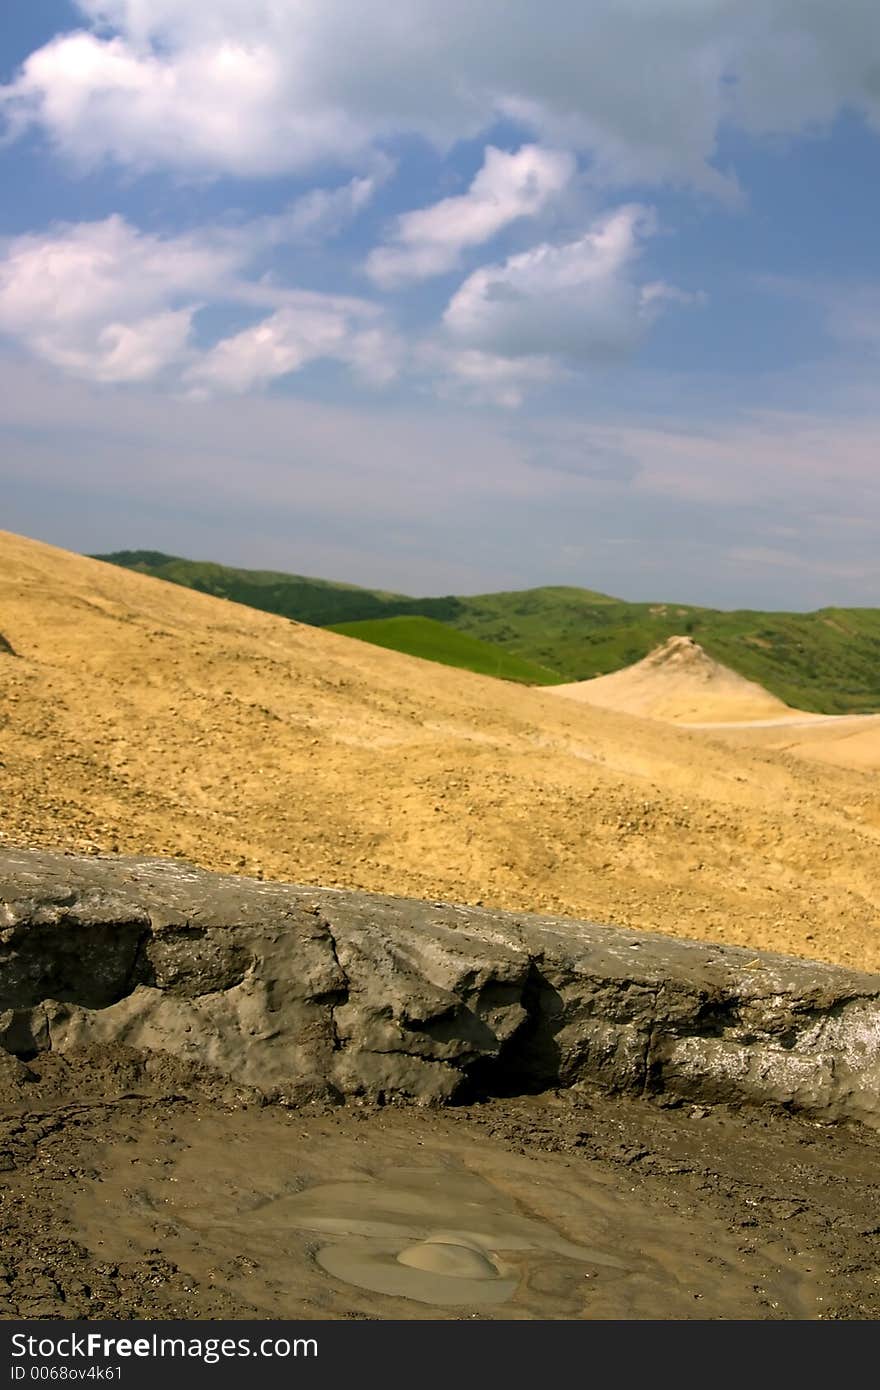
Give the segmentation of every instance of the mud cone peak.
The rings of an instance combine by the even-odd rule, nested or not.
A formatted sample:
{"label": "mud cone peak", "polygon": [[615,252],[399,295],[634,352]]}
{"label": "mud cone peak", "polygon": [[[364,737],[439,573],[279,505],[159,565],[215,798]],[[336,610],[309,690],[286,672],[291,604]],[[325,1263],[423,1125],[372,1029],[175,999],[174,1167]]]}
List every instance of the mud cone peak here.
{"label": "mud cone peak", "polygon": [[674,634],[636,663],[619,671],[590,680],[553,687],[552,693],[579,700],[585,703],[651,718],[680,723],[757,721],[783,718],[798,713],[764,688],[713,658],[692,636]]}
{"label": "mud cone peak", "polygon": [[643,660],[656,668],[667,664],[695,669],[708,668],[721,670],[725,669],[718,664],[693,637],[684,635],[673,635],[655,649]]}

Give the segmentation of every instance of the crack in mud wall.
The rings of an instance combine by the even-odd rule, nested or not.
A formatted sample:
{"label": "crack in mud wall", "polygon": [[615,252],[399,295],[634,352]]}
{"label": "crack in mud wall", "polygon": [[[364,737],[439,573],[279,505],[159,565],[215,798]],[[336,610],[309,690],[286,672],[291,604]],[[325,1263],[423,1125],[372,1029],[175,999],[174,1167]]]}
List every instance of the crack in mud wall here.
{"label": "crack in mud wall", "polygon": [[0,854],[0,1047],[20,1058],[118,1043],[146,1052],[166,1053],[277,1097],[409,1097],[427,1103],[585,1083],[624,1093],[752,1103],[773,1102],[823,1115],[880,1124],[880,979],[790,958],[635,933],[575,921],[229,878],[173,862],[2,850]]}

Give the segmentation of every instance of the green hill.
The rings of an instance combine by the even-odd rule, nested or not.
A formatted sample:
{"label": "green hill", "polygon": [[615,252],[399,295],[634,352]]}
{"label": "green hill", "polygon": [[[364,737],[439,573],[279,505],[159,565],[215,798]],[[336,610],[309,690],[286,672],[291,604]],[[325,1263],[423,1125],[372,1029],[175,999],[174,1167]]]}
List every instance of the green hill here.
{"label": "green hill", "polygon": [[522,656],[561,672],[566,680],[586,679],[620,669],[641,659],[671,635],[691,635],[714,657],[798,708],[828,713],[880,710],[880,609],[830,608],[807,614],[743,610],[727,611],[680,604],[632,603],[573,588],[543,588],[534,590],[476,596],[465,600],[469,610],[455,624],[474,636],[515,649]]}
{"label": "green hill", "polygon": [[[673,603],[632,603],[589,590],[558,586],[481,595],[419,598],[282,573],[237,569],[207,562],[195,562],[150,551],[125,551],[93,557],[303,622],[340,629],[354,623],[405,617],[431,618],[470,637],[499,648],[528,666],[541,668],[541,683],[586,679],[631,665],[673,634],[692,635],[713,656],[798,708],[830,713],[880,710],[880,608],[830,608],[807,614],[742,610],[728,611]],[[435,651],[448,651],[429,659],[448,660],[451,639],[436,636]],[[426,632],[412,640],[431,642]]]}
{"label": "green hill", "polygon": [[559,676],[545,668],[522,659],[515,654],[430,618],[400,616],[389,618],[331,625],[332,631],[410,655],[483,674],[532,685],[559,683]]}
{"label": "green hill", "polygon": [[147,549],[92,556],[97,559],[299,621],[318,626],[405,611],[415,613],[414,601],[406,597],[364,589],[342,583],[277,572],[240,569],[211,562],[192,561]]}

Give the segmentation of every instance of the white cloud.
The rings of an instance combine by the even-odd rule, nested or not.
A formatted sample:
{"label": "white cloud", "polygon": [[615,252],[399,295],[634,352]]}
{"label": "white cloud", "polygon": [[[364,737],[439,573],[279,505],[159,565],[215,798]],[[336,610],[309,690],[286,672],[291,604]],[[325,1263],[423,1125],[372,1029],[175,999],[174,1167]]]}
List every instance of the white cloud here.
{"label": "white cloud", "polygon": [[191,368],[186,377],[197,394],[214,391],[243,393],[295,372],[317,359],[334,359],[350,365],[365,382],[383,385],[395,374],[392,339],[373,323],[381,315],[376,306],[356,299],[300,291],[287,294],[285,307],[255,325],[220,341]]}
{"label": "white cloud", "polygon": [[458,267],[462,250],[486,242],[514,220],[536,214],[569,183],[576,169],[575,159],[569,154],[528,144],[512,154],[491,146],[486,147],[483,165],[474,178],[467,193],[445,199],[423,209],[407,212],[398,218],[390,244],[372,250],[366,264],[367,273],[379,285],[386,288],[450,271]]}
{"label": "white cloud", "polygon": [[514,409],[522,405],[528,391],[562,379],[567,374],[557,361],[545,356],[511,358],[473,349],[454,349],[434,343],[426,346],[421,355],[421,363],[431,380],[434,393],[441,398],[455,398],[474,405],[488,405]]}
{"label": "white cloud", "polygon": [[[263,219],[230,232],[208,232],[162,238],[141,232],[117,215],[98,222],[62,225],[47,233],[12,238],[0,252],[0,332],[20,343],[33,355],[73,375],[104,383],[144,382],[165,374],[203,389],[243,391],[292,372],[323,356],[346,363],[360,379],[381,385],[395,373],[395,345],[382,320],[381,309],[363,300],[280,287],[262,278],[247,278],[250,262],[266,244],[289,232],[282,219]],[[205,352],[193,342],[194,316],[203,305],[222,303],[275,310],[260,323],[224,339]]]}
{"label": "white cloud", "polygon": [[99,222],[62,226],[50,233],[22,235],[9,242],[0,261],[0,331],[21,341],[33,354],[72,373],[105,382],[141,381],[152,377],[186,354],[193,316],[201,297],[216,290],[234,269],[236,258],[228,249],[185,236],[163,239],[140,233],[119,216]]}
{"label": "white cloud", "polygon": [[378,181],[376,177],[356,177],[346,184],[333,189],[315,188],[296,199],[287,211],[275,219],[266,219],[272,223],[272,239],[281,241],[318,242],[338,234],[373,199]]}
{"label": "white cloud", "polygon": [[107,158],[140,169],[167,166],[197,173],[263,176],[306,165],[331,154],[351,162],[365,155],[364,134],[343,113],[288,109],[282,60],[269,44],[246,46],[231,39],[166,55],[136,49],[121,38],[102,39],[86,32],[62,36],[31,55],[5,97],[13,128],[32,123],[43,126],[61,153],[75,164],[87,168]]}
{"label": "white cloud", "polygon": [[190,310],[169,310],[129,322],[113,321],[97,331],[93,344],[88,344],[85,350],[80,346],[63,346],[56,341],[54,358],[48,353],[49,360],[79,376],[91,376],[102,382],[134,382],[152,379],[170,365],[186,356],[192,326]]}
{"label": "white cloud", "polygon": [[637,205],[627,205],[600,219],[581,239],[561,245],[542,244],[496,265],[483,267],[471,274],[454,294],[444,314],[444,324],[451,338],[461,345],[503,357],[518,358],[547,355],[581,361],[604,361],[627,355],[637,347],[663,300],[679,293],[656,283],[640,287],[633,272],[639,251],[639,240],[653,228],[651,212]]}
{"label": "white cloud", "polygon": [[[306,234],[308,228],[369,196],[369,181],[358,180],[312,204],[242,224],[165,237],[143,233],[119,216],[18,236],[0,246],[0,332],[66,373],[106,384],[160,380],[198,395],[257,390],[320,359],[342,363],[363,384],[382,387],[402,374],[442,395],[510,407],[520,404],[526,391],[564,377],[567,362],[605,360],[633,350],[666,299],[686,297],[660,282],[639,285],[634,272],[639,240],[651,227],[650,215],[639,206],[624,207],[597,223],[580,240],[559,246],[545,244],[469,275],[449,303],[441,329],[403,347],[381,306],[365,298],[288,287],[260,271],[263,253]],[[198,313],[208,306],[261,314],[259,320],[204,345],[196,331]]]}
{"label": "white cloud", "polygon": [[592,153],[597,171],[621,180],[683,179],[718,188],[724,182],[712,165],[718,130],[727,121],[755,132],[801,129],[853,108],[880,128],[876,56],[880,46],[880,9],[874,0],[688,0],[516,0],[411,0],[393,6],[385,0],[296,0],[80,0],[80,9],[95,27],[62,35],[30,56],[3,95],[9,117],[20,126],[38,125],[69,159],[88,164],[108,158],[136,168],[165,167],[199,174],[228,173],[249,177],[301,169],[329,159],[358,166],[384,138],[402,133],[424,136],[442,145],[477,136],[505,114],[521,120],[541,138]]}

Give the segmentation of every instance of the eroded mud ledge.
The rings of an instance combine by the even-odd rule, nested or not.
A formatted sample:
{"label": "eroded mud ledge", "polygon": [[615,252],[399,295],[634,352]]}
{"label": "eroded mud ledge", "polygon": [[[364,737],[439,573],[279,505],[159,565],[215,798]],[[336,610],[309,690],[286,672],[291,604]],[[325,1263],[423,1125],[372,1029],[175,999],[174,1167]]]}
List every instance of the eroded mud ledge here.
{"label": "eroded mud ledge", "polygon": [[706,1102],[778,1102],[829,1119],[855,1119],[880,1127],[880,978],[776,955],[688,942],[569,920],[270,883],[207,873],[173,860],[65,856],[45,851],[0,850],[0,1046],[17,1057],[117,1043],[207,1066],[270,1097],[405,1097],[440,1103],[478,1092],[501,1094],[588,1082],[620,1093],[669,1095]]}

